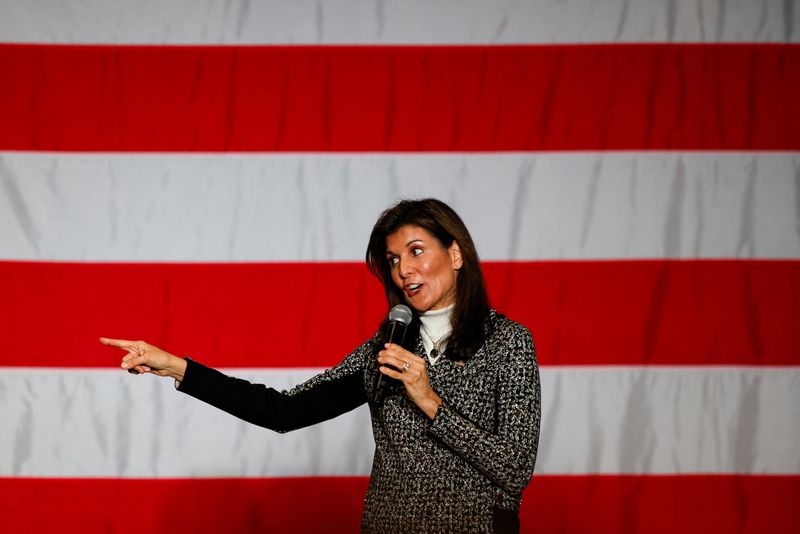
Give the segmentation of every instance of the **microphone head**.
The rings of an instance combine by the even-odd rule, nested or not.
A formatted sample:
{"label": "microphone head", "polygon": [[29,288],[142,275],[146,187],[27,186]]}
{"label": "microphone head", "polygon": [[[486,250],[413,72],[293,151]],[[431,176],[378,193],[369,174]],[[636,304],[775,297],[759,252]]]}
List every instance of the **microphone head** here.
{"label": "microphone head", "polygon": [[389,313],[389,322],[396,321],[401,323],[407,327],[410,323],[412,319],[412,313],[409,307],[401,304],[398,304],[391,309]]}

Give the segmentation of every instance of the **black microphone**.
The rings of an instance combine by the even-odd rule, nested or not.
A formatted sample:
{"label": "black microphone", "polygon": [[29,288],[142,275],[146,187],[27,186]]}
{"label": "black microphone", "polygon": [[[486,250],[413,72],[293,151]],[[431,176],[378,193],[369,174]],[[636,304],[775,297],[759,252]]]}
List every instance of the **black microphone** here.
{"label": "black microphone", "polygon": [[[402,345],[404,340],[407,329],[412,320],[413,316],[411,311],[406,305],[398,304],[391,309],[388,317],[389,321],[384,338],[384,343],[390,343]],[[378,370],[373,391],[372,400],[377,403],[381,403],[387,395],[398,388],[400,381],[385,375]],[[392,366],[387,366],[395,370],[400,371]]]}

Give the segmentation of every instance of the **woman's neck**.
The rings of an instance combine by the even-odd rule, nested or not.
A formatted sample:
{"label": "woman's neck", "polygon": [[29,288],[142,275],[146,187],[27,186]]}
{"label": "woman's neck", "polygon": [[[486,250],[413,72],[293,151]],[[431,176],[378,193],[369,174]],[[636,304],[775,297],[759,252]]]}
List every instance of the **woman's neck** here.
{"label": "woman's neck", "polygon": [[[435,364],[441,356],[447,343],[446,339],[452,330],[451,320],[454,309],[454,304],[447,307],[422,313],[420,313],[421,329],[421,338],[430,363]],[[436,348],[436,355],[431,354]]]}

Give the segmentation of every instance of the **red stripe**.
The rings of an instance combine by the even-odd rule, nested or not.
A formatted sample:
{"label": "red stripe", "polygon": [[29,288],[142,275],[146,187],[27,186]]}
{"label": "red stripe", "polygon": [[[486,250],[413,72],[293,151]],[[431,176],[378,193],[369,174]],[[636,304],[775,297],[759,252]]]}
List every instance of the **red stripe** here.
{"label": "red stripe", "polygon": [[[0,366],[106,367],[115,365],[118,354],[96,342],[98,336],[145,339],[175,353],[190,355],[208,364],[226,367],[316,367],[333,365],[374,331],[386,311],[382,290],[363,265],[347,263],[265,264],[83,264],[0,262],[0,340]],[[562,262],[486,263],[485,271],[492,301],[499,310],[532,329],[542,364],[725,364],[800,365],[800,261],[566,261]]]}
{"label": "red stripe", "polygon": [[[368,479],[362,478],[126,480],[110,479],[0,479],[0,532],[122,533],[161,532],[328,532],[357,533]],[[800,514],[795,513],[800,490],[800,476],[695,475],[691,476],[536,476],[525,493],[520,513],[522,532],[608,532],[755,533],[794,533],[800,531]]]}
{"label": "red stripe", "polygon": [[509,151],[663,149],[740,150],[800,150],[800,46],[793,44],[673,44],[462,46],[88,46],[0,44],[2,120],[0,124],[0,149],[62,151]]}
{"label": "red stripe", "polygon": [[800,531],[800,514],[796,513],[797,500],[800,495],[800,476],[695,475],[691,476],[535,476],[524,496],[520,515],[524,532],[564,533],[583,532],[636,533],[795,533]]}

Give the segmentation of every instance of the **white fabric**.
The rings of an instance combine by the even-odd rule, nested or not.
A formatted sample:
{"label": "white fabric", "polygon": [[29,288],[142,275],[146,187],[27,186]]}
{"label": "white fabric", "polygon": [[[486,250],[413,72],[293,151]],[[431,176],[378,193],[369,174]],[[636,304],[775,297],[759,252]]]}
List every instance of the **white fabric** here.
{"label": "white fabric", "polygon": [[[452,330],[451,321],[452,316],[455,305],[453,304],[438,310],[433,310],[420,314],[421,328],[421,337],[430,365],[434,365],[440,360],[443,355],[447,345],[447,337]],[[434,358],[431,354],[434,344],[438,344],[438,355]]]}
{"label": "white fabric", "polygon": [[254,2],[247,0],[141,0],[134,2],[126,0],[3,0],[0,4],[0,40],[7,42],[174,44],[468,44],[654,42],[797,42],[800,38],[800,12],[794,1],[712,0],[420,0],[338,0],[332,3],[318,0],[275,0]]}
{"label": "white fabric", "polygon": [[[0,375],[0,414],[4,431],[0,435],[0,476],[39,477],[183,477],[361,476],[369,473],[374,445],[365,407],[315,427],[281,435],[242,422],[212,407],[175,392],[171,380],[131,376],[120,370],[5,369]],[[689,473],[732,473],[779,474],[800,473],[800,368],[677,367],[588,367],[542,367],[542,430],[536,471],[540,474],[635,473],[662,474]],[[229,373],[284,389],[311,376],[316,370],[237,370]]]}
{"label": "white fabric", "polygon": [[0,153],[0,259],[79,261],[362,261],[369,232],[381,211],[401,197],[433,196],[447,200],[465,220],[483,260],[674,258],[800,258],[800,228],[797,224],[797,200],[800,196],[800,155],[793,153],[758,153],[590,152],[586,153],[500,154],[341,154],[203,155],[173,154],[144,155]]}

